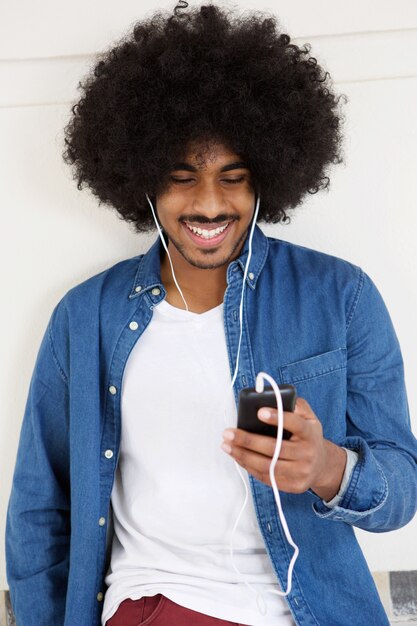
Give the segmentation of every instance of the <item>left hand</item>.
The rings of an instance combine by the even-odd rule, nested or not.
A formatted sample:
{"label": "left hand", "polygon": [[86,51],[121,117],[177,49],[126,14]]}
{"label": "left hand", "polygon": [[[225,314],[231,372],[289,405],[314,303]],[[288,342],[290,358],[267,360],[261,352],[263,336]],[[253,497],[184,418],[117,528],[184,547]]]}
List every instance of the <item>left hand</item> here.
{"label": "left hand", "polygon": [[[328,501],[338,492],[345,468],[347,456],[344,450],[323,437],[322,425],[306,400],[301,397],[297,398],[294,412],[284,412],[284,428],[292,433],[290,440],[283,440],[279,457],[275,467],[275,479],[279,490],[291,493],[303,493],[310,488],[321,498]],[[222,448],[227,452],[244,468],[257,479],[270,486],[269,467],[274,453],[276,442],[275,438],[251,433],[241,429],[230,428],[224,431]],[[258,410],[258,419],[269,424],[277,425],[278,409],[264,407]],[[268,420],[261,417],[260,412],[266,409],[272,415]],[[230,451],[224,448],[224,443],[230,447]]]}

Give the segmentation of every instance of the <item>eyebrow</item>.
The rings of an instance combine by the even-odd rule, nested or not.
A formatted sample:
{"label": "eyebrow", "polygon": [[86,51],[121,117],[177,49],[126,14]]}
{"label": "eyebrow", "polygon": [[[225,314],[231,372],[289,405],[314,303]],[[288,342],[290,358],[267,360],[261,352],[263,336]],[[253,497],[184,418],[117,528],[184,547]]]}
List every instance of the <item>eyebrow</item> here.
{"label": "eyebrow", "polygon": [[[243,168],[248,169],[248,166],[243,162],[234,162],[224,166],[219,170],[222,172],[229,171],[235,169],[239,169]],[[174,165],[171,171],[184,170],[197,173],[198,169],[192,165],[187,163],[178,163]]]}

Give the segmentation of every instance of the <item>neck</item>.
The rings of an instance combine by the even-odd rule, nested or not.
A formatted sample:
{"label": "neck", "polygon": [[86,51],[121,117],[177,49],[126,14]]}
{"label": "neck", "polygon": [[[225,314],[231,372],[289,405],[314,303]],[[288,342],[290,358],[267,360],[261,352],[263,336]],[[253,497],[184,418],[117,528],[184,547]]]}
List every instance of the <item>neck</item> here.
{"label": "neck", "polygon": [[[174,269],[175,276],[190,310],[194,312],[203,312],[219,305],[223,300],[227,284],[227,265],[212,269],[201,269],[190,264],[176,249],[169,241],[168,247]],[[161,278],[167,293],[167,302],[179,308],[185,308],[184,302],[173,279],[171,266],[167,254],[165,254],[160,267]]]}

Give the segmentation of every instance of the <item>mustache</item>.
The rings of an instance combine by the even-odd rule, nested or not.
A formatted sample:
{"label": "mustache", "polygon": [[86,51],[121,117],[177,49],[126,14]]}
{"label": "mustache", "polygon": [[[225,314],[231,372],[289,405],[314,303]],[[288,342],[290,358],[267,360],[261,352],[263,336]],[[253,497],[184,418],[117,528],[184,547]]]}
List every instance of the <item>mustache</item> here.
{"label": "mustache", "polygon": [[214,224],[227,222],[239,219],[238,218],[225,215],[220,215],[213,219],[209,219],[203,216],[194,215],[189,218],[185,217],[180,219],[181,222],[187,222],[205,224]]}

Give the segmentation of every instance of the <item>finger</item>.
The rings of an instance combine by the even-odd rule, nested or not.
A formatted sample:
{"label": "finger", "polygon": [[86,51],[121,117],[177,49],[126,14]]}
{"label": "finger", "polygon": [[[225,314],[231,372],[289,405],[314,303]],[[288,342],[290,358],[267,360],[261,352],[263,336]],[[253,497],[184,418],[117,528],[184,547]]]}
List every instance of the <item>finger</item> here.
{"label": "finger", "polygon": [[[224,441],[230,446],[243,448],[272,458],[275,452],[276,444],[276,438],[252,433],[241,429],[228,429],[223,432]],[[300,457],[297,453],[297,448],[296,444],[288,440],[282,440],[279,458],[295,460]]]}
{"label": "finger", "polygon": [[307,419],[317,419],[316,415],[307,401],[301,397],[297,397],[295,405],[294,412]]}
{"label": "finger", "polygon": [[263,455],[272,457],[274,453],[276,444],[276,438],[268,436],[256,434],[242,429],[226,429],[223,434],[225,442],[232,446],[236,446],[256,452]]}
{"label": "finger", "polygon": [[269,470],[272,458],[238,446],[232,446],[231,452],[229,453],[232,458],[234,458],[239,465],[245,469],[257,479],[265,483],[270,485]]}
{"label": "finger", "polygon": [[[298,415],[306,419],[317,419],[317,417],[306,400],[304,398],[298,397],[293,412],[288,412],[284,411],[283,413],[289,413]],[[268,420],[269,423],[277,425],[278,415],[278,409],[270,407],[261,407],[257,413],[258,418]]]}
{"label": "finger", "polygon": [[[288,412],[284,411],[283,416],[284,422],[283,427],[297,437],[301,437],[305,436],[306,430],[306,419],[296,412]],[[277,426],[278,424],[278,410],[264,407],[259,410],[257,416],[260,421]],[[265,415],[267,411],[270,416],[268,419]]]}
{"label": "finger", "polygon": [[[270,486],[271,486],[270,474],[271,458],[246,449],[234,446],[228,454],[242,467],[258,480]],[[289,492],[300,493],[306,490],[302,477],[300,478],[297,466],[293,461],[279,459],[275,465],[274,474],[278,489]]]}
{"label": "finger", "polygon": [[296,461],[302,458],[302,449],[297,441],[287,440],[283,440],[281,446],[279,457],[280,460],[291,461]]}

